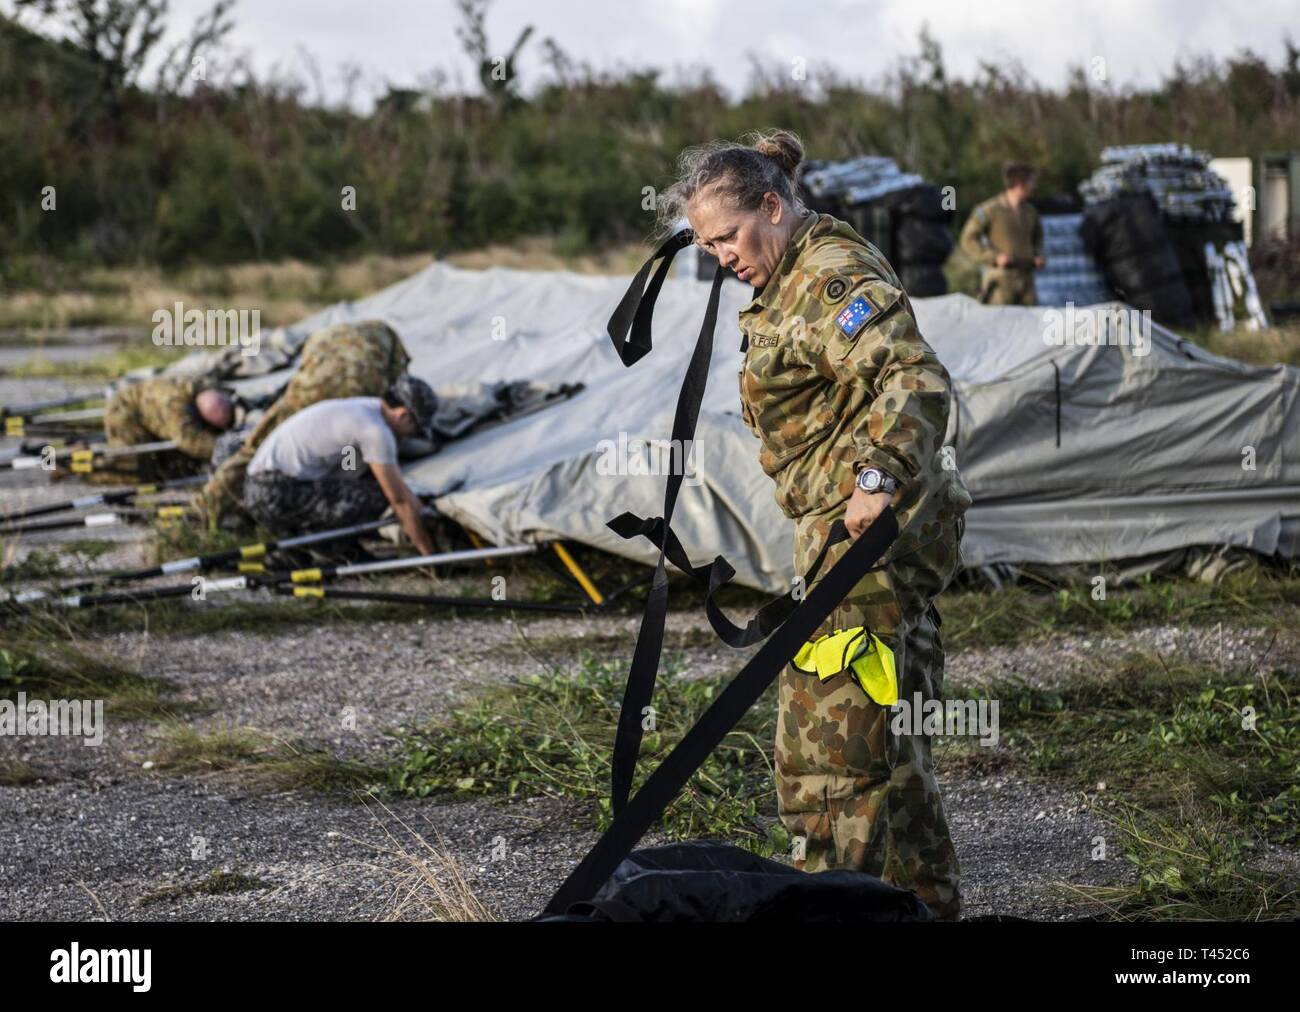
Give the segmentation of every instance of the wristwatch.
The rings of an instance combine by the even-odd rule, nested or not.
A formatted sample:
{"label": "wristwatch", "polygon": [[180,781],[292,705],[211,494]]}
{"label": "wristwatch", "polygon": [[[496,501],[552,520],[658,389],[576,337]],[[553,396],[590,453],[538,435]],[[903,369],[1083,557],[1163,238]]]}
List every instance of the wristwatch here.
{"label": "wristwatch", "polygon": [[888,474],[874,467],[868,467],[859,472],[856,481],[856,486],[863,491],[870,493],[883,492],[891,494],[896,491],[899,486],[899,481]]}

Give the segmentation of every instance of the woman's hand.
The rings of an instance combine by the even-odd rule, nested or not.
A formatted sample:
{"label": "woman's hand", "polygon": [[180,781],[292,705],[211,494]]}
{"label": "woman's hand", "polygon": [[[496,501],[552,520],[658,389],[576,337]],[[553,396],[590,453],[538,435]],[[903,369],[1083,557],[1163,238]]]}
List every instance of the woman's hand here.
{"label": "woman's hand", "polygon": [[855,540],[874,523],[886,506],[891,504],[893,494],[884,491],[869,493],[856,487],[848,503],[844,519],[845,525],[851,538]]}

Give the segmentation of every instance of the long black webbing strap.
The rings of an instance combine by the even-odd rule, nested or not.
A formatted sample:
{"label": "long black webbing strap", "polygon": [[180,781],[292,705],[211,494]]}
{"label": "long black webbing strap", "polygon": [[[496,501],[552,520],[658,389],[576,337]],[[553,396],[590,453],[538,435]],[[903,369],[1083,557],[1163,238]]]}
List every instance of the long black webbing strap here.
{"label": "long black webbing strap", "polygon": [[[704,760],[865,573],[879,560],[897,535],[897,520],[889,507],[801,602],[793,594],[775,599],[758,612],[744,628],[730,622],[712,598],[735,572],[721,555],[707,566],[693,567],[670,525],[684,475],[675,471],[668,476],[663,516],[646,520],[626,512],[606,524],[624,538],[644,536],[660,548],[622,702],[611,765],[611,797],[615,820],[548,903],[546,913],[564,912],[573,903],[590,897],[605,881]],[[713,629],[732,647],[768,640],[629,801],[629,796],[642,741],[642,716],[652,699],[662,650],[668,591],[666,559],[707,587],[706,609]],[[609,334],[623,363],[630,366],[652,350],[651,323],[654,303],[675,253],[691,242],[691,233],[683,230],[664,242],[639,270],[608,324]],[[672,432],[673,445],[688,446],[693,439],[706,384],[723,274],[721,267],[714,276],[705,316],[679,395]],[[830,548],[849,537],[840,519],[801,585],[812,586]]]}
{"label": "long black webbing strap", "polygon": [[[642,715],[652,698],[662,649],[668,599],[666,555],[668,539],[662,538],[622,703],[611,765],[611,800],[615,814],[624,806],[629,795],[642,740]],[[675,254],[691,242],[691,233],[684,230],[669,238],[641,268],[608,323],[609,334],[623,363],[629,367],[652,350],[651,323],[654,303]],[[671,445],[689,447],[693,441],[710,365],[723,271],[719,269],[714,276],[701,329],[680,390],[673,420]],[[667,479],[662,518],[657,518],[661,532],[669,531],[685,471],[674,467]],[[655,524],[624,515],[607,525],[627,538],[655,529]],[[656,260],[660,263],[652,278],[649,274]]]}
{"label": "long black webbing strap", "polygon": [[650,776],[549,901],[546,913],[563,913],[573,904],[594,895],[681,790],[683,786],[808,639],[860,579],[862,573],[883,555],[897,534],[897,523],[892,508],[887,507],[874,524],[863,533],[743,668]]}

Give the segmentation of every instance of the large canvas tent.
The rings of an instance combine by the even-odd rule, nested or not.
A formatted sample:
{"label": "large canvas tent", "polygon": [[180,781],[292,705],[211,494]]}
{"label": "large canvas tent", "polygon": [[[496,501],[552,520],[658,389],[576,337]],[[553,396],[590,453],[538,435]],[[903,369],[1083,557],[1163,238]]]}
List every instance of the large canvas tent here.
{"label": "large canvas tent", "polygon": [[[1037,308],[983,306],[961,294],[913,301],[922,332],[955,378],[957,396],[947,440],[975,503],[968,516],[963,558],[967,565],[1112,563],[1176,552],[1191,546],[1232,546],[1291,557],[1300,555],[1300,370],[1288,366],[1258,367],[1214,356],[1153,324],[1146,346],[1075,344]],[[290,353],[316,329],[339,321],[380,318],[395,328],[412,354],[412,370],[437,388],[503,381],[585,385],[577,395],[447,444],[437,454],[407,463],[408,480],[437,497],[437,509],[498,545],[563,537],[646,562],[655,557],[647,541],[623,541],[604,522],[625,510],[652,517],[661,509],[673,408],[703,312],[708,286],[687,278],[669,278],[656,305],[655,351],[629,370],[620,365],[604,327],[629,279],[504,269],[473,271],[437,264],[359,302],[338,304],[274,336],[256,357],[228,354],[246,386],[267,388],[283,380]],[[788,589],[792,575],[792,532],[757,461],[758,445],[739,417],[737,378],[742,359],[736,313],[754,294],[748,285],[724,283],[709,382],[673,526],[698,564],[723,553],[736,568],[738,582],[773,592]]]}

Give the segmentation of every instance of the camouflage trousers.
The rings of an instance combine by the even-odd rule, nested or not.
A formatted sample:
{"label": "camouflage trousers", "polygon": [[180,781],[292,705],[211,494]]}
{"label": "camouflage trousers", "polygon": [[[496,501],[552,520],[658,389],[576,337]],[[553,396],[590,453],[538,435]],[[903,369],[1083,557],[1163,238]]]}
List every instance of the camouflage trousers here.
{"label": "camouflage trousers", "polygon": [[[775,767],[779,817],[795,839],[796,866],[808,871],[851,869],[866,872],[917,894],[940,920],[958,920],[961,909],[958,861],[945,818],[933,767],[930,736],[896,734],[890,726],[896,712],[873,701],[848,674],[835,675],[823,681],[788,664],[779,677]],[[815,636],[865,624],[896,653],[900,699],[911,700],[914,692],[942,701],[944,659],[938,612],[932,602],[957,570],[959,530],[951,527],[941,539],[862,578]],[[830,516],[800,518],[797,540],[797,570],[805,573],[829,532]],[[850,546],[847,542],[832,548],[822,568],[824,574]]]}
{"label": "camouflage trousers", "polygon": [[378,519],[390,504],[372,473],[364,473],[355,478],[337,478],[314,481],[303,481],[275,471],[265,471],[246,477],[243,490],[243,507],[256,523],[278,536],[337,529]]}
{"label": "camouflage trousers", "polygon": [[980,288],[979,301],[991,305],[1012,305],[1037,306],[1037,301],[1034,274],[1033,270],[1017,269],[989,269],[985,274]]}

